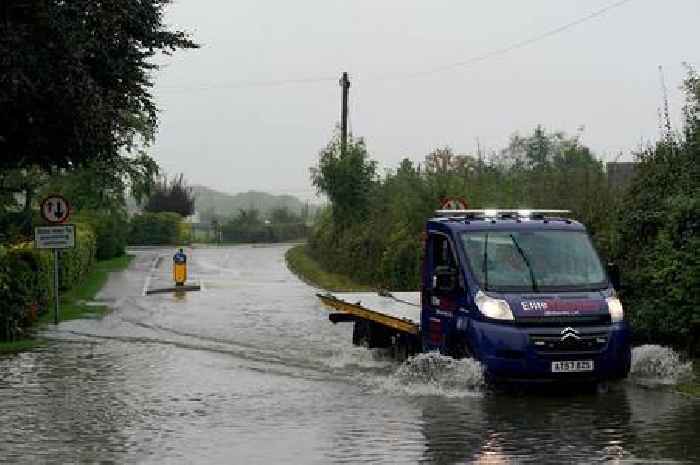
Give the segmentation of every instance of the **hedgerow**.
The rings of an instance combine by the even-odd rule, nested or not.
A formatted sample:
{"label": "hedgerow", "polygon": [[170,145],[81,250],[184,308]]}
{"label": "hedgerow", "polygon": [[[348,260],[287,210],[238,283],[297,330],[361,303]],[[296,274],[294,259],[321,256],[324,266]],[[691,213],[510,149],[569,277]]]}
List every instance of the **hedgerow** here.
{"label": "hedgerow", "polygon": [[[53,298],[53,259],[50,251],[35,249],[33,243],[24,243],[13,246],[0,246],[0,321],[0,340],[13,340],[22,335],[31,324],[40,314],[47,311]],[[95,260],[96,243],[94,231],[87,224],[76,224],[76,248],[61,251],[59,279],[61,289],[65,290],[78,286],[91,268]]]}

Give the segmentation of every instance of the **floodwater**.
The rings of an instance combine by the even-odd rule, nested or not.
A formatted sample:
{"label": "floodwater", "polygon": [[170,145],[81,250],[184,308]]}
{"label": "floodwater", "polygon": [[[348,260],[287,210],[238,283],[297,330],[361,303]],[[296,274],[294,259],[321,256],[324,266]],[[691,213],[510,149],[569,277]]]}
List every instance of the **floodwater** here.
{"label": "floodwater", "polygon": [[470,361],[456,361],[435,355],[422,355],[403,364],[386,359],[376,352],[351,346],[351,326],[331,324],[314,296],[314,289],[299,281],[284,265],[285,246],[239,246],[189,249],[190,277],[204,286],[201,292],[144,296],[144,289],[169,285],[171,249],[138,249],[129,271],[114,274],[99,297],[115,309],[104,318],[66,322],[47,330],[48,347],[0,359],[0,463],[234,463],[238,464],[419,463],[541,464],[549,463],[700,463],[700,402],[658,384],[672,384],[676,372],[682,370],[669,354],[650,346],[636,351],[641,379],[612,386],[607,392],[551,392],[545,393],[493,392],[483,386],[478,365]]}

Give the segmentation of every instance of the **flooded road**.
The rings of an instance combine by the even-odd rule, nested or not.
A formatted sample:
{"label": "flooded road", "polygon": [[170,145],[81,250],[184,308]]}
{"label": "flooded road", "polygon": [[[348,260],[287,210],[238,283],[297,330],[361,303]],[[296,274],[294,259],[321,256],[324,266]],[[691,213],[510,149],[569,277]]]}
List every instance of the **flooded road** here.
{"label": "flooded road", "polygon": [[455,361],[432,355],[422,355],[402,365],[370,351],[351,346],[351,325],[331,325],[312,288],[299,281],[284,265],[285,246],[198,248],[189,251],[190,278],[204,287],[201,292],[144,296],[144,290],[169,285],[171,249],[139,249],[128,271],[113,275],[99,297],[115,309],[104,318],[66,322],[47,331],[48,347],[0,359],[0,463],[288,463],[311,464],[344,463],[488,463],[700,463],[700,402],[663,389],[646,389],[631,381],[612,387],[608,393],[548,394],[494,393],[482,388],[478,367],[469,361]]}

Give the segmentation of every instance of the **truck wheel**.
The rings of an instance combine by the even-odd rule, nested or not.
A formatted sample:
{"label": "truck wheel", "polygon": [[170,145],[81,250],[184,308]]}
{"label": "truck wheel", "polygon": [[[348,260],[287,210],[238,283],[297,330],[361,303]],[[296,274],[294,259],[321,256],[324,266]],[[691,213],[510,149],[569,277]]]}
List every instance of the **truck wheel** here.
{"label": "truck wheel", "polygon": [[353,345],[360,346],[368,346],[368,324],[366,321],[358,320],[353,323],[353,334],[352,339]]}
{"label": "truck wheel", "polygon": [[392,345],[392,334],[387,328],[373,322],[368,322],[367,327],[367,335],[366,339],[368,348],[390,348]]}
{"label": "truck wheel", "polygon": [[409,350],[407,342],[401,335],[397,335],[392,346],[392,354],[394,359],[400,362],[407,360],[409,356]]}

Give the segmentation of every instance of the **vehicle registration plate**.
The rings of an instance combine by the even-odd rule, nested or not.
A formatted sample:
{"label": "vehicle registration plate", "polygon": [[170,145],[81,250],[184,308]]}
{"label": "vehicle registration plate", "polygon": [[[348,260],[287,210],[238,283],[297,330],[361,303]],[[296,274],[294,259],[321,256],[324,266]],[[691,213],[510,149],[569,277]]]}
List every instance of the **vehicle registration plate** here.
{"label": "vehicle registration plate", "polygon": [[551,371],[554,372],[586,372],[593,371],[594,367],[594,363],[593,360],[576,360],[572,361],[556,361],[552,362]]}

